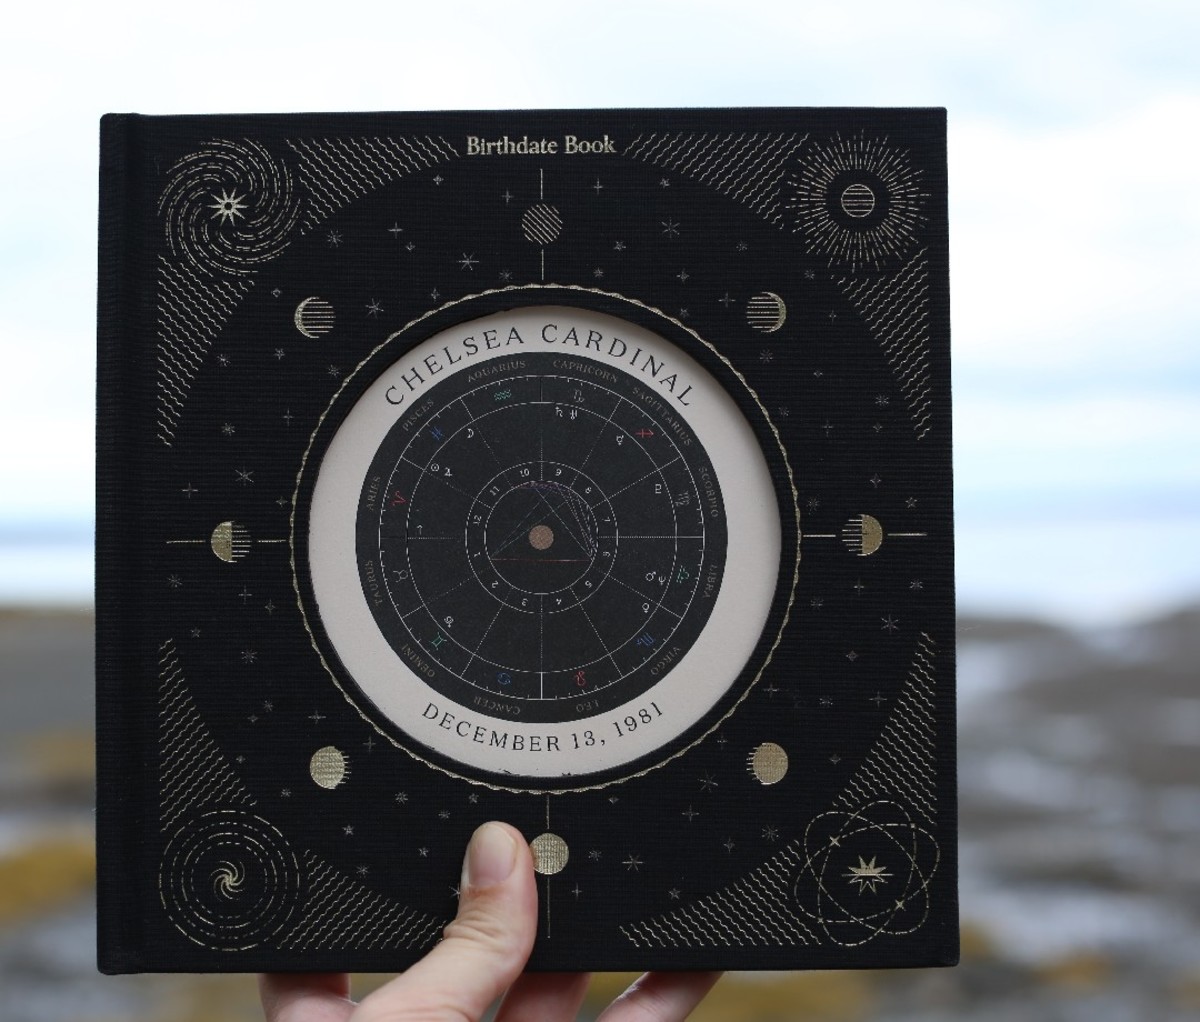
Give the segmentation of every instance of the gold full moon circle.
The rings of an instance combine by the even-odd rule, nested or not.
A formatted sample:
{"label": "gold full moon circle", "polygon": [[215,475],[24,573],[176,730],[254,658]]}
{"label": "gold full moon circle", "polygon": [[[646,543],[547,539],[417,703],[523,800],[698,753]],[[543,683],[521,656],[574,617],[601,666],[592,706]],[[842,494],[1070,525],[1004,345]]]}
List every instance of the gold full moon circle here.
{"label": "gold full moon circle", "polygon": [[876,196],[870,187],[862,183],[856,183],[848,186],[843,192],[840,198],[841,209],[849,216],[858,219],[866,218],[875,210],[876,202]]}
{"label": "gold full moon circle", "polygon": [[337,788],[345,779],[348,773],[348,763],[345,753],[333,746],[326,746],[317,750],[311,758],[309,766],[311,777],[319,787],[329,790]]}
{"label": "gold full moon circle", "polygon": [[565,840],[555,834],[547,832],[540,835],[533,840],[530,845],[533,857],[535,871],[542,875],[554,875],[561,872],[567,865],[569,858],[569,849]]}
{"label": "gold full moon circle", "polygon": [[531,545],[535,549],[541,551],[548,549],[553,544],[555,537],[552,528],[544,524],[540,524],[535,526],[530,530],[528,538]]}
{"label": "gold full moon circle", "polygon": [[773,742],[765,742],[756,747],[748,758],[748,768],[753,777],[765,786],[776,784],[786,776],[789,766],[788,754],[781,746]]}
{"label": "gold full moon circle", "polygon": [[226,563],[234,563],[243,559],[249,552],[252,543],[250,534],[244,526],[232,520],[220,522],[214,529],[210,538],[210,546],[215,556]]}
{"label": "gold full moon circle", "polygon": [[302,300],[296,308],[294,315],[294,323],[298,331],[304,336],[310,339],[317,339],[331,331],[335,321],[334,309],[329,302],[319,297],[313,296]]}
{"label": "gold full moon circle", "polygon": [[786,304],[780,296],[772,292],[765,292],[749,298],[747,309],[747,319],[750,326],[758,332],[771,333],[778,331],[784,324],[787,313]]}

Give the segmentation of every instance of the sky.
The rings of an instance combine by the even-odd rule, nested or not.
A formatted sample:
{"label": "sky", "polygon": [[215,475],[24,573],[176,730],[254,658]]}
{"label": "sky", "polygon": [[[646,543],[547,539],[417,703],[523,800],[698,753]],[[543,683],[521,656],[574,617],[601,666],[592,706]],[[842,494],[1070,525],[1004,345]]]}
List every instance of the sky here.
{"label": "sky", "polygon": [[0,602],[89,600],[93,486],[96,149],[99,116],[108,110],[154,113],[551,107],[821,105],[943,106],[948,107],[958,586],[964,611],[1036,614],[1091,625],[1139,618],[1200,597],[1200,557],[1191,538],[1200,528],[1200,312],[1193,278],[1200,263],[1200,5],[1193,1],[944,3],[644,2],[404,5],[210,2],[202,7],[135,2],[24,5],[6,15],[0,227]]}

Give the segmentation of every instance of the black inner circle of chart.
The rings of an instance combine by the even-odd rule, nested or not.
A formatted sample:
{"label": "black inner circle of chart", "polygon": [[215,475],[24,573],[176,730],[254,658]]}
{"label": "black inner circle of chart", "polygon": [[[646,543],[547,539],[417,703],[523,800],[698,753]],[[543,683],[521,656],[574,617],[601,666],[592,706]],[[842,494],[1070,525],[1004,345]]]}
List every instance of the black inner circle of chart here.
{"label": "black inner circle of chart", "polygon": [[532,462],[511,467],[487,482],[470,514],[467,529],[468,560],[480,583],[494,598],[526,612],[520,601],[531,595],[552,597],[550,613],[560,613],[592,595],[612,564],[615,551],[615,528],[613,511],[601,488],[583,472],[569,464]]}
{"label": "black inner circle of chart", "polygon": [[708,454],[668,402],[616,367],[586,374],[566,369],[556,356],[540,353],[497,368],[482,380],[462,372],[439,384],[392,426],[375,454],[363,488],[378,487],[382,500],[360,500],[356,531],[359,576],[375,622],[397,656],[435,690],[488,716],[558,722],[616,706],[647,692],[694,643],[707,624],[725,565],[728,538],[719,483]]}

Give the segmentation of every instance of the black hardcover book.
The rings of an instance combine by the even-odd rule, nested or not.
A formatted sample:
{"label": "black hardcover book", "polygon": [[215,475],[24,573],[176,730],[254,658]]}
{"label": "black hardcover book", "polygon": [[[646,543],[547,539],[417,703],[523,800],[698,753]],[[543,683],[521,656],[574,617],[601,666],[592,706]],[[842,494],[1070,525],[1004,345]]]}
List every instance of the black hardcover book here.
{"label": "black hardcover book", "polygon": [[97,590],[99,953],[104,971],[396,970],[427,951],[454,913],[462,850],[476,825],[501,818],[526,834],[538,865],[541,919],[533,969],[854,968],[952,964],[957,955],[952,486],[944,111],[939,110],[736,109],[104,118],[101,139]]}

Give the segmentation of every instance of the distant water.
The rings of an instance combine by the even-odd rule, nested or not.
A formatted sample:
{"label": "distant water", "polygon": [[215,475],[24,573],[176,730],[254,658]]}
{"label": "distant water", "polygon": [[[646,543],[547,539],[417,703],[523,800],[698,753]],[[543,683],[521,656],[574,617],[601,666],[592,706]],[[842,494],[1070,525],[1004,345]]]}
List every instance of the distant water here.
{"label": "distant water", "polygon": [[31,541],[0,540],[0,604],[17,605],[41,605],[45,604],[86,605],[92,603],[94,570],[92,537],[88,536],[69,536],[61,539],[41,538]]}
{"label": "distant water", "polygon": [[1096,520],[1060,516],[1005,522],[960,513],[956,527],[956,574],[959,609],[982,616],[1009,615],[1037,617],[1076,627],[1141,621],[1195,601],[1200,593],[1200,559],[1190,547],[1188,537],[1200,530],[1200,512],[1189,508],[1178,514]]}

